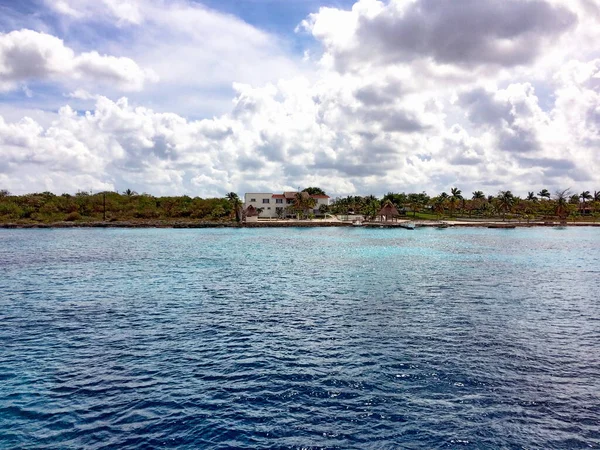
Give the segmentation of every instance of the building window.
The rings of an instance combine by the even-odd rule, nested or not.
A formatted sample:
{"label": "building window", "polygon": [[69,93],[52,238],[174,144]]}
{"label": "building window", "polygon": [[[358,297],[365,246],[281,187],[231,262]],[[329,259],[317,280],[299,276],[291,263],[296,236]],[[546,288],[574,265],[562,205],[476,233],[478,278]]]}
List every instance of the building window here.
{"label": "building window", "polygon": [[256,199],[255,198],[251,198],[250,201],[251,202],[256,202]]}
{"label": "building window", "polygon": [[271,208],[269,207],[267,207],[267,210],[271,210]]}
{"label": "building window", "polygon": [[276,199],[276,204],[283,204],[283,199]]}
{"label": "building window", "polygon": [[265,204],[271,203],[270,202],[270,200],[268,199],[262,199],[262,203]]}

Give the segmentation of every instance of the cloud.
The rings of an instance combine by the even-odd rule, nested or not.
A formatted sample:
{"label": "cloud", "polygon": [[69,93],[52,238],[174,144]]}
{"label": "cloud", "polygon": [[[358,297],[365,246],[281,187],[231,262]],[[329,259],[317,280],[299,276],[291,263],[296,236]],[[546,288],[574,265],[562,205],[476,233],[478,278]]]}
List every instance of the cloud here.
{"label": "cloud", "polygon": [[443,0],[393,0],[386,3],[375,0],[359,0],[349,12],[331,8],[323,8],[303,22],[302,27],[323,43],[326,52],[334,58],[338,69],[345,71],[368,64],[376,65],[402,63],[417,59],[432,58],[437,64],[450,64],[467,67],[482,65],[511,66],[529,63],[536,59],[547,43],[551,42],[577,24],[577,16],[569,10],[544,0],[462,0],[459,4]]}
{"label": "cloud", "polygon": [[119,25],[132,24],[139,24],[143,21],[142,2],[134,0],[45,0],[46,6],[57,13],[81,20],[96,20],[100,19],[107,20],[112,20],[116,19]]}
{"label": "cloud", "polygon": [[78,89],[73,92],[67,94],[67,97],[75,99],[86,100],[95,100],[99,98],[99,96],[97,95],[92,94],[87,91],[83,89]]}
{"label": "cloud", "polygon": [[[247,85],[236,85],[236,96],[230,113],[210,119],[192,121],[174,113],[160,113],[144,107],[132,105],[124,98],[116,102],[98,96],[94,110],[82,115],[65,106],[49,126],[42,126],[30,118],[14,123],[0,122],[0,154],[4,163],[0,170],[12,191],[18,192],[19,181],[34,169],[39,175],[28,190],[67,189],[72,187],[71,173],[83,177],[90,186],[108,186],[121,190],[128,188],[156,193],[185,193],[204,196],[221,195],[230,190],[279,190],[317,183],[333,194],[362,193],[382,194],[390,190],[442,191],[457,183],[466,190],[489,186],[524,191],[545,186],[556,187],[592,181],[600,166],[600,160],[587,142],[593,130],[582,126],[565,138],[560,132],[569,125],[560,105],[575,94],[559,89],[555,107],[547,112],[541,109],[534,88],[529,84],[516,84],[494,91],[476,87],[460,95],[457,104],[469,120],[464,127],[454,123],[443,106],[422,106],[411,110],[419,122],[431,124],[417,132],[403,129],[384,130],[390,107],[387,101],[380,108],[357,101],[353,94],[358,91],[352,81],[333,90],[327,82],[312,83],[302,77],[257,88]],[[577,86],[580,96],[590,96],[594,71],[586,66],[587,77],[579,77]],[[584,101],[570,112],[583,116],[589,113],[592,102]],[[575,65],[556,77],[569,81],[582,67]],[[478,111],[483,111],[486,120],[475,119]]]}
{"label": "cloud", "polygon": [[[290,51],[285,39],[249,25],[238,19],[187,1],[135,0],[121,3],[133,9],[131,15],[102,2],[62,0],[59,13],[71,36],[89,29],[86,43],[72,41],[73,50],[57,38],[43,40],[48,49],[20,59],[19,72],[1,72],[0,82],[23,88],[25,80],[46,80],[67,88],[50,108],[0,107],[0,187],[15,192],[109,188],[161,194],[223,195],[227,192],[286,190],[318,184],[331,194],[383,194],[389,190],[441,192],[457,185],[465,191],[510,189],[521,194],[530,190],[580,185],[590,191],[600,178],[600,62],[591,43],[598,32],[583,3],[558,0],[464,1],[465,8],[435,0],[360,0],[350,11],[324,7],[304,23],[324,50],[318,61],[299,62]],[[123,99],[112,85],[134,89]],[[147,69],[158,73],[159,81],[148,84]],[[108,29],[115,33],[114,39],[96,38]],[[107,55],[136,55],[129,62]],[[144,67],[143,85],[139,82],[138,68]],[[37,59],[40,63],[30,67],[25,62]]]}
{"label": "cloud", "polygon": [[13,89],[21,82],[49,79],[62,80],[77,80],[89,84],[99,83],[112,85],[126,91],[132,91],[141,90],[146,82],[155,80],[155,76],[150,72],[143,70],[130,58],[101,55],[94,51],[82,53],[78,55],[60,39],[51,35],[30,30],[23,29],[5,34],[0,34],[0,85],[5,90]]}
{"label": "cloud", "polygon": [[[117,54],[135,59],[136,63],[159,78],[159,82],[144,85],[144,90],[129,96],[133,101],[151,98],[153,107],[166,111],[171,110],[195,117],[206,117],[227,112],[231,105],[233,83],[243,83],[257,86],[296,76],[312,69],[312,62],[301,62],[301,55],[294,55],[288,39],[253,26],[234,16],[208,8],[200,2],[184,0],[62,0],[62,4],[76,13],[65,13],[51,1],[46,2],[70,34],[80,33],[95,45],[85,60],[85,66],[90,72],[108,79],[115,75],[117,64],[105,58],[101,61],[90,61],[94,50],[100,53]],[[135,70],[120,62],[118,73],[130,87],[137,87]],[[101,94],[116,97],[121,94],[105,88]]]}

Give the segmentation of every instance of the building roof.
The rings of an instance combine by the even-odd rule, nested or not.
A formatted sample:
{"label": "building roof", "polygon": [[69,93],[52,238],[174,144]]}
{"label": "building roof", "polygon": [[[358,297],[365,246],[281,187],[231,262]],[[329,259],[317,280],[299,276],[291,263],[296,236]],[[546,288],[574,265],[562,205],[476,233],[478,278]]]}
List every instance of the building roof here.
{"label": "building roof", "polygon": [[258,216],[258,213],[256,209],[253,205],[249,205],[244,211],[246,217],[251,217]]}
{"label": "building roof", "polygon": [[286,198],[285,195],[281,194],[274,194],[273,193],[272,198],[280,199],[284,199]]}
{"label": "building roof", "polygon": [[392,216],[396,216],[400,215],[396,207],[388,200],[378,213],[379,216],[384,216],[388,217]]}

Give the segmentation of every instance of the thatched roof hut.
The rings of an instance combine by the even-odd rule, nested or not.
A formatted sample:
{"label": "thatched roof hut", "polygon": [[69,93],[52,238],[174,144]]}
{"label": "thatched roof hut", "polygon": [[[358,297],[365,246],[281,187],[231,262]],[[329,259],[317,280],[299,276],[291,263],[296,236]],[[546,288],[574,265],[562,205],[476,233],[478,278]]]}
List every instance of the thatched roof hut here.
{"label": "thatched roof hut", "polygon": [[254,217],[259,215],[258,211],[257,210],[253,205],[249,205],[244,211],[245,216],[248,217]]}
{"label": "thatched roof hut", "polygon": [[388,199],[377,215],[382,218],[380,219],[383,221],[387,221],[385,222],[392,220],[400,215],[395,205],[393,205]]}
{"label": "thatched roof hut", "polygon": [[250,205],[245,209],[243,211],[243,216],[245,221],[250,222],[254,222],[258,220],[259,213],[256,208],[252,205]]}

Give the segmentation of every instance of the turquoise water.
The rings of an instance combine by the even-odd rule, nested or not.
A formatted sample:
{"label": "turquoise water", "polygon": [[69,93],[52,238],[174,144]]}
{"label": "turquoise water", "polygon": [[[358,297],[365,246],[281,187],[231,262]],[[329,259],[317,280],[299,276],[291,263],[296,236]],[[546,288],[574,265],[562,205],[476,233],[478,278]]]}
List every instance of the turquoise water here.
{"label": "turquoise water", "polygon": [[415,230],[314,228],[310,229],[230,229],[198,230],[147,229],[0,230],[0,448],[128,448],[544,448],[600,448],[600,228],[462,229],[419,229]]}

